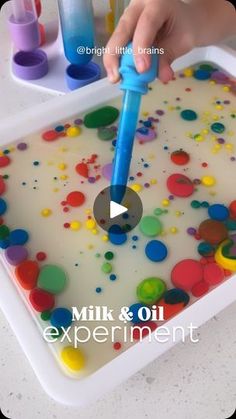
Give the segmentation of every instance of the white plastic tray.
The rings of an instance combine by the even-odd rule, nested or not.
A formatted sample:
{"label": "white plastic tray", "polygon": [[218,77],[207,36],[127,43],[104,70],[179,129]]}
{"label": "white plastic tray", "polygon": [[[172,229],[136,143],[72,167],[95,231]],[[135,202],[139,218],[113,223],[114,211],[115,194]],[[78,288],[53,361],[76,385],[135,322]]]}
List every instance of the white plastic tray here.
{"label": "white plastic tray", "polygon": [[[34,321],[17,291],[8,274],[6,265],[0,263],[0,305],[43,387],[49,395],[60,403],[77,406],[81,406],[93,401],[127,378],[162,354],[175,344],[170,340],[165,343],[159,344],[153,340],[150,344],[147,339],[139,342],[91,375],[78,381],[64,375],[40,333]],[[110,86],[107,80],[102,80],[90,86],[88,86],[79,91],[72,92],[64,97],[59,97],[39,106],[10,118],[2,123],[0,129],[0,146],[5,145],[11,142],[54,123],[56,114],[57,121],[71,116],[76,108],[77,112],[83,112],[89,109],[116,97],[120,94],[117,86]],[[236,300],[236,276],[233,276],[183,311],[165,324],[170,328],[182,325],[187,335],[189,323],[199,326],[230,304]],[[208,61],[216,64],[235,77],[236,73],[236,53],[229,49],[212,46],[195,50],[175,62],[173,69],[177,70],[202,61]]]}

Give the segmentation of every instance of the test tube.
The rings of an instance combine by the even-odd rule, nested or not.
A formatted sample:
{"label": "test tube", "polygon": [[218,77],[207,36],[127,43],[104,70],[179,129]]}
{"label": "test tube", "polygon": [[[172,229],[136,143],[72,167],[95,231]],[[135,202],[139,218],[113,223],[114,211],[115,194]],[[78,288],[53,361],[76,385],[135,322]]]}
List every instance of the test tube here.
{"label": "test tube", "polygon": [[34,0],[11,0],[8,5],[6,9],[9,30],[11,35],[12,40],[16,47],[17,48],[22,51],[32,51],[38,48],[40,44],[40,37],[37,14],[35,6]]}
{"label": "test tube", "polygon": [[118,23],[120,18],[124,12],[125,8],[129,6],[130,0],[115,0],[115,25],[116,27]]}
{"label": "test tube", "polygon": [[92,0],[58,0],[59,11],[63,41],[66,58],[72,64],[79,66],[88,64],[91,60],[93,56],[94,40],[94,26],[93,13]]}

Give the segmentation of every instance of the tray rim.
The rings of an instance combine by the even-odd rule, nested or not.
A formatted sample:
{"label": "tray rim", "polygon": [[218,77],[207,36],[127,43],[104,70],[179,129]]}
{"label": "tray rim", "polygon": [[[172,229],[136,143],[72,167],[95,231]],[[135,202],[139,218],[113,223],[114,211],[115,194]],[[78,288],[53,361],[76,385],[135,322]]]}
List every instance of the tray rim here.
{"label": "tray rim", "polygon": [[[111,361],[87,377],[76,380],[65,375],[47,344],[43,340],[41,335],[23,300],[19,298],[18,292],[10,277],[7,265],[1,255],[0,260],[0,274],[1,282],[0,305],[31,365],[42,386],[49,395],[58,402],[66,405],[77,406],[84,406],[94,401],[161,355],[175,344],[171,339],[165,343],[159,344],[153,340],[150,344],[147,339],[134,345]],[[106,78],[78,91],[72,92],[65,96],[55,98],[45,103],[6,119],[0,126],[0,146],[5,145],[23,136],[44,128],[55,122],[55,109],[58,120],[70,117],[78,100],[81,100],[76,113],[84,112],[120,95],[119,87],[110,85]],[[236,275],[233,276],[209,292],[166,323],[169,328],[176,327],[181,324],[187,335],[188,331],[189,320],[198,327],[236,300]],[[236,51],[226,47],[213,46],[209,47],[198,48],[178,59],[173,66],[175,71],[201,61],[208,61],[219,65],[232,75],[236,77]],[[22,322],[17,322],[20,317]],[[102,90],[102,96],[98,94]],[[14,123],[14,133],[12,128]]]}

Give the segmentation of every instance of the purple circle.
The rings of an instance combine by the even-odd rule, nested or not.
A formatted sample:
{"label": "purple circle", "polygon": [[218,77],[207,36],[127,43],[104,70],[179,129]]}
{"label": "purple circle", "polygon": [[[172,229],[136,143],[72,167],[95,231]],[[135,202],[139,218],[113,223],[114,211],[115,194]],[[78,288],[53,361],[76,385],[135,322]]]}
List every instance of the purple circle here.
{"label": "purple circle", "polygon": [[156,134],[155,130],[147,128],[141,128],[137,130],[136,131],[136,138],[140,141],[145,142],[143,143],[152,141],[157,138],[157,132]]}
{"label": "purple circle", "polygon": [[28,80],[35,80],[39,79],[43,77],[47,74],[49,69],[47,56],[45,52],[39,49],[32,51],[25,52],[27,51],[18,51],[13,57],[12,69],[14,74],[21,79]]}
{"label": "purple circle", "polygon": [[236,159],[233,155],[230,159],[231,161],[235,161]]}
{"label": "purple circle", "polygon": [[225,142],[226,141],[222,138],[218,138],[217,141],[219,144],[224,144]]}
{"label": "purple circle", "polygon": [[27,149],[27,147],[28,147],[26,143],[22,142],[23,143],[19,143],[17,146],[17,149],[21,151],[23,151]]}
{"label": "purple circle", "polygon": [[160,116],[163,116],[164,115],[164,111],[162,110],[156,110],[156,112],[155,113]]}
{"label": "purple circle", "polygon": [[107,163],[109,164],[104,165],[102,169],[102,174],[106,179],[110,181],[112,176],[112,170],[113,166],[112,163]]}
{"label": "purple circle", "polygon": [[214,71],[211,76],[211,80],[213,80],[220,84],[222,84],[226,83],[229,79],[229,78],[224,72],[220,71]]}
{"label": "purple circle", "polygon": [[27,259],[28,255],[28,250],[23,246],[17,245],[16,245],[8,247],[5,251],[5,256],[8,263],[14,266],[16,266],[22,262]]}
{"label": "purple circle", "polygon": [[82,125],[83,124],[83,120],[79,118],[78,120],[77,118],[74,122],[75,125]]}
{"label": "purple circle", "polygon": [[96,178],[94,177],[89,177],[88,180],[88,182],[93,184],[94,183],[96,182]]}
{"label": "purple circle", "polygon": [[196,234],[196,232],[197,232],[195,228],[191,227],[190,226],[187,230],[187,233],[192,236]]}

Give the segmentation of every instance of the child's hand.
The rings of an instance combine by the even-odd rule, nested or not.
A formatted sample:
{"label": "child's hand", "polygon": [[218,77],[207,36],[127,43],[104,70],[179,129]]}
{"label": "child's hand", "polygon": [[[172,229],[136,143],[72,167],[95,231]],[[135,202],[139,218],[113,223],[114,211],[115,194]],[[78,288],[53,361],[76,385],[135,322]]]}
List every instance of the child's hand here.
{"label": "child's hand", "polygon": [[107,45],[107,51],[104,57],[104,64],[110,81],[114,83],[119,80],[119,55],[116,54],[117,48],[123,48],[129,41],[133,39],[133,45],[135,60],[137,71],[141,73],[146,71],[150,65],[151,56],[144,51],[153,46],[160,48],[164,48],[164,54],[159,56],[159,78],[163,81],[169,81],[173,76],[173,71],[171,67],[172,62],[178,57],[188,52],[195,46],[206,45],[222,40],[223,38],[236,32],[236,15],[233,6],[228,2],[224,0],[193,0],[189,5],[179,0],[131,0],[130,4],[121,18],[117,27]]}

